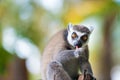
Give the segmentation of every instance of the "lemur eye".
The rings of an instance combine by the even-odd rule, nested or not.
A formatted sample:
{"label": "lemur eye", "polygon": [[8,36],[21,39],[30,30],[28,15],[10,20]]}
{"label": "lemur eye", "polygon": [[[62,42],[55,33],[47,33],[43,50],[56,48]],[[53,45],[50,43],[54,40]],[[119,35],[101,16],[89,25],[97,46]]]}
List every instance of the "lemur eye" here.
{"label": "lemur eye", "polygon": [[78,37],[76,33],[74,31],[71,36],[73,40],[74,39]]}
{"label": "lemur eye", "polygon": [[88,37],[88,35],[84,35],[80,38],[84,41],[87,41]]}

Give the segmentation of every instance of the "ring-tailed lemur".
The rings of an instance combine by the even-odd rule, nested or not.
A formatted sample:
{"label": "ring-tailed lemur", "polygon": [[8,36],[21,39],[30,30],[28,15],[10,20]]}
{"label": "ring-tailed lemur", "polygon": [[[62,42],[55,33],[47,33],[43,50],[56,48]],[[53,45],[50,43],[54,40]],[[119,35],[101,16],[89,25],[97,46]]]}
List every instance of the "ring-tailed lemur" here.
{"label": "ring-tailed lemur", "polygon": [[[94,28],[90,27],[92,28],[87,28],[86,26],[80,25],[72,25],[70,22],[67,29],[62,30],[53,36],[50,41],[47,45],[45,49],[44,50],[42,58],[42,70],[41,75],[42,73],[42,79],[45,80],[77,80],[78,78],[79,72],[78,74],[79,68],[83,74],[85,70],[87,70],[87,74],[90,74],[93,78],[94,80],[93,73],[91,67],[91,66],[88,59],[89,59],[88,43],[89,37]],[[77,46],[78,50],[75,50]]]}

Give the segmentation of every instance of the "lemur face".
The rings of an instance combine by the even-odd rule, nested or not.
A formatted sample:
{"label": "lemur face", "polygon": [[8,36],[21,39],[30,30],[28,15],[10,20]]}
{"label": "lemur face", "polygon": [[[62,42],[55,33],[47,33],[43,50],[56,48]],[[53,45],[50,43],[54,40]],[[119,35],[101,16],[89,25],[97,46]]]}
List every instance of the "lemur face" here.
{"label": "lemur face", "polygon": [[77,46],[79,48],[84,46],[87,45],[89,38],[90,35],[93,30],[92,26],[91,28],[87,28],[86,26],[80,25],[73,25],[70,23],[69,23],[68,27],[67,31],[68,29],[68,34],[67,38],[68,42],[71,46],[76,47]]}

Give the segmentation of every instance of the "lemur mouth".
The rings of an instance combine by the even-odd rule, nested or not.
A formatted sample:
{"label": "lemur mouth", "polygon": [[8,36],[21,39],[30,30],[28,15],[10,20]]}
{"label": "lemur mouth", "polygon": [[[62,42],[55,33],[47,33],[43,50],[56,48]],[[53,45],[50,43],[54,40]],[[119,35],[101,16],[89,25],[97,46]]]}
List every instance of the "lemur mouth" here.
{"label": "lemur mouth", "polygon": [[76,50],[77,49],[80,47],[76,46]]}
{"label": "lemur mouth", "polygon": [[74,47],[78,48],[83,47],[81,46],[83,45],[79,44]]}
{"label": "lemur mouth", "polygon": [[76,49],[80,48],[80,46],[75,46]]}

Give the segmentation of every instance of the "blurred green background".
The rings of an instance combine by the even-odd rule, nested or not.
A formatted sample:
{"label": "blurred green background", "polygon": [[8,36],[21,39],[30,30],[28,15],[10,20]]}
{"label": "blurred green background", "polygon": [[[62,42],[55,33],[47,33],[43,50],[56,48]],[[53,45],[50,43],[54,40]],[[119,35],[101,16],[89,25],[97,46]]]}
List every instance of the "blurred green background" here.
{"label": "blurred green background", "polygon": [[52,35],[53,35],[58,31],[63,28],[66,28],[68,23],[70,22],[74,24],[82,24],[88,26],[92,26],[95,28],[90,38],[89,44],[90,54],[90,60],[93,70],[94,74],[97,79],[98,80],[120,80],[120,0],[87,0],[0,0],[0,80],[37,80],[41,79],[40,70],[41,57],[42,51],[43,51],[45,46]]}

